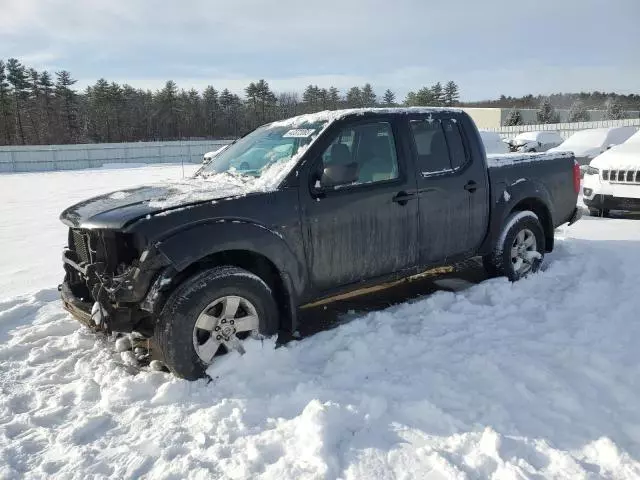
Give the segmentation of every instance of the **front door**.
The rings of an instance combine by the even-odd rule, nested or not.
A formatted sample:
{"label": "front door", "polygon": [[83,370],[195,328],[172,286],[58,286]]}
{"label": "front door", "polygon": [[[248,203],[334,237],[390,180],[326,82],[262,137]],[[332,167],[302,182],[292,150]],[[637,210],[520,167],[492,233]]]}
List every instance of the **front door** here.
{"label": "front door", "polygon": [[309,171],[312,178],[301,181],[300,192],[305,238],[305,247],[311,282],[318,293],[414,267],[418,259],[417,238],[418,206],[414,171],[406,166],[406,153],[397,141],[397,127],[393,118],[348,122],[332,137],[328,146]]}

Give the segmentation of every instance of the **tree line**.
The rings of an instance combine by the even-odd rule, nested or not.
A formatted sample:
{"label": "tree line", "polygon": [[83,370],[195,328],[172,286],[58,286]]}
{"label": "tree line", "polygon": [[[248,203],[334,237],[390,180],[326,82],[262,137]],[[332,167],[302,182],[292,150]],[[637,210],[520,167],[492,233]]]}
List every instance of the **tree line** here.
{"label": "tree line", "polygon": [[[308,85],[300,95],[296,92],[275,93],[264,79],[249,83],[242,97],[226,88],[221,90],[209,85],[202,91],[180,89],[176,83],[169,79],[161,90],[154,91],[136,88],[101,79],[81,92],[74,88],[76,81],[67,70],[53,73],[29,68],[12,57],[5,62],[0,60],[0,145],[15,145],[172,140],[203,138],[233,138],[243,134],[264,123],[300,114],[332,109],[383,106],[398,106],[395,93],[388,89],[379,97],[371,85],[355,86],[342,93],[337,87],[322,88],[316,85]],[[459,100],[459,91],[455,82],[451,81],[443,86],[440,82],[408,95],[403,104],[410,105],[456,105]]]}
{"label": "tree line", "polygon": [[102,78],[82,91],[75,89],[76,81],[67,70],[51,73],[24,66],[14,57],[5,62],[0,59],[0,145],[15,145],[172,140],[203,138],[235,138],[264,123],[300,114],[334,109],[383,106],[463,106],[511,108],[507,123],[515,125],[522,121],[519,108],[538,108],[538,120],[542,123],[553,123],[558,118],[554,108],[571,108],[571,119],[588,120],[588,109],[606,107],[609,118],[621,118],[628,109],[640,110],[640,95],[621,95],[599,92],[572,94],[557,94],[546,97],[529,95],[522,97],[501,97],[497,100],[461,103],[459,87],[454,81],[440,82],[409,92],[403,100],[397,100],[395,93],[388,89],[379,96],[370,83],[352,87],[343,92],[334,86],[327,88],[309,84],[302,92],[274,92],[264,79],[249,83],[241,96],[228,90],[208,86],[202,91],[181,89],[170,79],[161,90],[151,91],[109,81]]}

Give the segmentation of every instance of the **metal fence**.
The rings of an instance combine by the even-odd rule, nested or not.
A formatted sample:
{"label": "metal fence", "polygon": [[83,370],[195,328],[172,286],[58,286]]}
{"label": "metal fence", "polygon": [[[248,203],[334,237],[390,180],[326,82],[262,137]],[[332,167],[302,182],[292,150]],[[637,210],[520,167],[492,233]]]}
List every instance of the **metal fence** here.
{"label": "metal fence", "polygon": [[596,128],[605,128],[621,126],[631,126],[640,127],[640,119],[634,119],[610,120],[605,120],[585,122],[579,122],[548,124],[508,126],[485,129],[499,133],[502,138],[511,138],[523,132],[536,131],[557,131],[563,138],[567,138],[577,131]]}
{"label": "metal fence", "polygon": [[185,163],[201,163],[204,153],[220,148],[223,145],[228,144],[232,140],[213,140],[209,141],[140,142],[128,143],[86,144],[68,145],[18,146],[0,147],[0,173],[14,172],[69,170],[100,167],[109,164]]}

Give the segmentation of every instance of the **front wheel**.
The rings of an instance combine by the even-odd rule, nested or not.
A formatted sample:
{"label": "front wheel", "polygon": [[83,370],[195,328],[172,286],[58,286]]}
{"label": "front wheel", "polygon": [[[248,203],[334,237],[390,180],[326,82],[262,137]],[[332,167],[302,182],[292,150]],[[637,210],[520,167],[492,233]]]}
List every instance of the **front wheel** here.
{"label": "front wheel", "polygon": [[270,288],[260,277],[237,267],[227,266],[213,268],[199,273],[183,282],[169,297],[158,318],[154,332],[154,345],[159,351],[159,359],[177,376],[191,380],[205,376],[206,369],[219,356],[233,350],[244,353],[242,341],[251,336],[268,336],[276,333],[278,317],[277,307]]}
{"label": "front wheel", "polygon": [[492,253],[484,258],[483,262],[489,274],[493,276],[505,276],[512,281],[516,281],[538,271],[542,263],[545,250],[545,240],[544,231],[536,214],[530,211],[519,211],[512,214],[508,217]]}

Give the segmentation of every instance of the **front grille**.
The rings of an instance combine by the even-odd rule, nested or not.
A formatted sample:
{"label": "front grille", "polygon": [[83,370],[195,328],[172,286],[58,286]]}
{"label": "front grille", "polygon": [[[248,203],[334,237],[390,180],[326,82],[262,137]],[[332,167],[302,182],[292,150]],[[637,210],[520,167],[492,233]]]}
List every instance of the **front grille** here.
{"label": "front grille", "polygon": [[89,244],[89,238],[87,233],[77,229],[71,229],[70,233],[69,244],[69,248],[74,251],[80,263],[90,263],[91,260]]}
{"label": "front grille", "polygon": [[640,170],[602,170],[602,178],[604,181],[608,181],[612,183],[621,183],[640,184]]}

